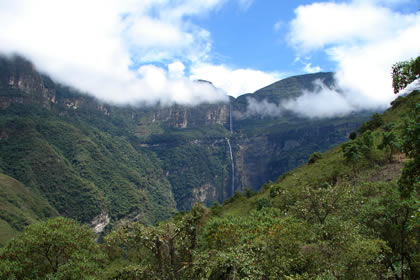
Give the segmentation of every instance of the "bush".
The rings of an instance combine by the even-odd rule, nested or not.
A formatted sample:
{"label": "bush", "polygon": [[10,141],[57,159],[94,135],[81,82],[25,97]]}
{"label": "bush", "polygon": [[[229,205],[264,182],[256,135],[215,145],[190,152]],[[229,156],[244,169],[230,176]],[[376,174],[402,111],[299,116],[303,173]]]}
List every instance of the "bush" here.
{"label": "bush", "polygon": [[308,161],[308,164],[312,164],[316,162],[317,160],[322,159],[322,154],[318,152],[314,152],[316,153],[313,153],[310,157]]}
{"label": "bush", "polygon": [[372,115],[370,120],[367,122],[363,123],[359,129],[359,133],[363,133],[369,130],[373,130],[380,127],[385,123],[381,114],[376,113]]}
{"label": "bush", "polygon": [[269,199],[265,198],[261,198],[259,199],[258,199],[256,203],[257,203],[257,209],[258,211],[264,209],[262,208],[267,208],[272,207],[272,201]]}
{"label": "bush", "polygon": [[24,232],[12,239],[0,252],[0,279],[87,279],[96,276],[100,267],[104,257],[95,241],[95,235],[91,229],[86,226],[82,226],[75,221],[64,217],[59,217],[43,222],[33,224],[25,228]]}

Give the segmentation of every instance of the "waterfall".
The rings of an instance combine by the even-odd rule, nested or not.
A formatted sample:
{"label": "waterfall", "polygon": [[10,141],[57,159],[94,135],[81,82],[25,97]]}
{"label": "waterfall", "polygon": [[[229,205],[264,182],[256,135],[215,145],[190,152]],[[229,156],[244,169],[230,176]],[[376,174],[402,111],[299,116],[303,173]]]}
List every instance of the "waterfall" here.
{"label": "waterfall", "polygon": [[234,187],[234,163],[232,150],[229,138],[226,138],[227,143],[229,148],[231,164],[231,171],[232,181],[231,188],[232,192],[231,192],[233,196],[235,188]]}
{"label": "waterfall", "polygon": [[229,110],[230,126],[230,132],[233,133],[233,126],[232,111],[232,106],[233,105],[229,104]]}

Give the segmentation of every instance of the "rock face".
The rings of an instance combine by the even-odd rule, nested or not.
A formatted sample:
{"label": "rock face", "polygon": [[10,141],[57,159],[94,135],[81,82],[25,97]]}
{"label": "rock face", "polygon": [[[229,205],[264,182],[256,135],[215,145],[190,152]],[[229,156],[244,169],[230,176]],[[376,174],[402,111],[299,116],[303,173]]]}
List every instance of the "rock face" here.
{"label": "rock face", "polygon": [[[236,99],[231,98],[229,103],[203,104],[193,107],[179,105],[146,107],[119,107],[101,103],[95,99],[68,87],[54,83],[51,79],[38,73],[30,63],[21,58],[16,58],[12,60],[0,59],[0,109],[5,110],[14,104],[37,105],[55,116],[72,120],[82,120],[110,136],[122,138],[138,152],[154,159],[158,162],[165,178],[171,184],[171,192],[168,196],[173,197],[179,210],[190,209],[197,201],[209,205],[216,201],[222,202],[235,191],[243,191],[247,188],[257,190],[265,183],[305,162],[312,152],[326,150],[337,144],[346,140],[349,133],[354,130],[368,117],[369,113],[359,114],[341,118],[311,121],[291,115],[279,117],[263,117],[256,115],[245,117],[247,109],[247,97],[251,96],[256,99],[277,103],[282,99],[300,95],[303,89],[310,89],[315,79],[323,79],[327,84],[333,82],[332,73],[323,73],[293,77],[276,83],[258,91],[252,95],[246,95]],[[103,210],[92,223],[100,231],[109,221],[109,216],[103,215]],[[6,127],[0,131],[0,139],[8,138],[8,131]],[[136,185],[140,179],[136,177],[132,177],[129,181]],[[159,200],[155,193],[151,195],[154,199]],[[68,164],[81,164],[77,161]],[[103,190],[105,197],[108,190]],[[147,181],[151,178],[140,178]]]}
{"label": "rock face", "polygon": [[15,57],[13,60],[1,59],[0,62],[0,87],[2,90],[0,97],[0,108],[7,108],[11,103],[30,104],[38,104],[46,108],[50,108],[51,104],[55,102],[55,90],[47,87],[46,86],[42,77],[36,70],[31,63],[19,57]]}
{"label": "rock face", "polygon": [[108,214],[104,212],[94,218],[91,222],[91,226],[94,232],[98,234],[102,232],[106,226],[110,223],[110,218]]}

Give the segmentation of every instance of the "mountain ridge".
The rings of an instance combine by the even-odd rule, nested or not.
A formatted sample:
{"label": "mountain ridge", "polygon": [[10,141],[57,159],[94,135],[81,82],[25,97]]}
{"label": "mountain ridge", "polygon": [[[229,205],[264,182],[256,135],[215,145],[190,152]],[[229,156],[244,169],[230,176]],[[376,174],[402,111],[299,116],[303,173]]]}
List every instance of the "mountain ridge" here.
{"label": "mountain ridge", "polygon": [[322,120],[300,120],[292,116],[276,118],[250,118],[239,120],[234,117],[234,111],[241,107],[239,99],[230,99],[232,103],[205,104],[195,107],[176,105],[168,107],[122,107],[110,105],[65,86],[56,83],[46,76],[38,73],[30,63],[18,57],[16,62],[0,58],[0,136],[0,170],[5,174],[18,180],[30,189],[41,193],[59,213],[89,224],[99,216],[109,215],[110,223],[106,231],[117,221],[123,219],[138,220],[149,225],[170,216],[178,210],[189,210],[195,203],[200,202],[210,205],[215,201],[222,202],[236,191],[258,190],[261,185],[304,162],[315,151],[323,151],[342,141],[368,117],[368,113],[345,118]]}

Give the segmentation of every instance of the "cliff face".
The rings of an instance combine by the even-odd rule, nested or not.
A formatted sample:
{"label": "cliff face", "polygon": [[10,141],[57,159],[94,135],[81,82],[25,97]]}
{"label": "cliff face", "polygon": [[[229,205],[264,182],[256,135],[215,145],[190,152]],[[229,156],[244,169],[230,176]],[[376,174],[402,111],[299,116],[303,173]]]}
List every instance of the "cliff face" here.
{"label": "cliff face", "polygon": [[192,128],[210,125],[215,125],[217,124],[225,126],[227,125],[229,116],[229,105],[224,103],[220,103],[218,104],[204,104],[192,107],[176,105],[168,107],[159,108],[155,108],[153,114],[153,121],[158,121],[164,123],[173,128]]}
{"label": "cliff face", "polygon": [[0,100],[0,108],[4,109],[14,103],[27,104],[38,104],[46,108],[50,108],[51,104],[55,102],[55,90],[47,88],[44,84],[43,79],[39,73],[35,69],[31,63],[21,58],[17,57],[12,60],[0,59],[0,87],[1,91]]}
{"label": "cliff face", "polygon": [[[0,113],[10,116],[16,113],[11,108],[15,105],[20,105],[19,109],[29,113],[35,104],[47,112],[50,122],[35,126],[34,134],[40,134],[48,144],[65,150],[58,153],[65,156],[65,165],[81,176],[80,186],[89,181],[88,191],[101,197],[95,209],[88,219],[92,219],[103,213],[109,215],[111,222],[124,217],[153,221],[157,216],[164,217],[164,207],[173,207],[173,200],[179,210],[190,209],[197,201],[210,205],[215,201],[221,202],[235,191],[242,191],[247,188],[257,190],[265,183],[305,162],[312,152],[327,150],[332,146],[345,140],[350,132],[356,129],[369,114],[361,114],[343,118],[310,121],[293,116],[264,118],[257,116],[242,118],[234,117],[247,111],[247,98],[230,99],[230,103],[204,104],[193,107],[180,105],[145,107],[119,107],[102,103],[71,88],[57,84],[37,72],[29,62],[18,58],[14,60],[0,59]],[[281,98],[296,96],[303,89],[311,86],[315,79],[332,79],[332,73],[322,73],[318,75],[301,76],[276,83],[251,96],[257,99],[277,102]],[[89,136],[84,140],[75,138],[56,127],[56,122],[67,122],[82,134]],[[4,123],[0,128],[1,141],[14,129]],[[129,204],[119,198],[125,192],[134,198]],[[102,162],[102,168],[90,168],[95,161]],[[7,175],[23,180],[16,172],[8,171]],[[145,218],[147,212],[153,212],[154,218]],[[4,158],[0,161],[13,163],[12,159]],[[120,170],[113,170],[123,163],[125,167]],[[12,166],[4,165],[6,170],[13,170]],[[152,200],[152,205],[140,201]],[[159,190],[153,190],[153,185],[160,186]],[[90,158],[86,159],[83,153],[88,153]],[[55,201],[49,193],[47,199]],[[34,180],[27,183],[38,185]],[[99,172],[100,178],[95,177]]]}

